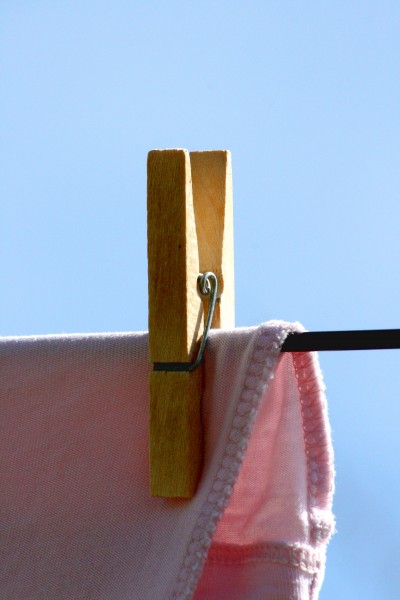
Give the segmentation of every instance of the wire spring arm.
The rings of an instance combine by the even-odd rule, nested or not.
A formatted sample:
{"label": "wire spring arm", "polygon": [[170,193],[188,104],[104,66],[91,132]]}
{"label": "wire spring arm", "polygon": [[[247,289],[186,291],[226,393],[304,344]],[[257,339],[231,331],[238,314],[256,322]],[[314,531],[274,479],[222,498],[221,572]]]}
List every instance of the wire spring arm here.
{"label": "wire spring arm", "polygon": [[205,298],[210,297],[208,312],[205,326],[199,350],[196,358],[193,363],[175,363],[173,362],[169,363],[161,362],[154,363],[154,371],[173,371],[177,372],[182,371],[187,372],[191,372],[195,370],[201,365],[207,340],[213,317],[215,306],[218,296],[218,281],[216,275],[212,272],[207,272],[203,274],[199,274],[197,281],[200,294]]}

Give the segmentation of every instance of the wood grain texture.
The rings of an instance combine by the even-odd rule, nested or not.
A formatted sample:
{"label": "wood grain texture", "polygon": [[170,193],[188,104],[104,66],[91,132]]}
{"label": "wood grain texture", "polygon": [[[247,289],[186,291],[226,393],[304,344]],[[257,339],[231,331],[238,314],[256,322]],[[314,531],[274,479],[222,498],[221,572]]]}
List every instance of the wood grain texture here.
{"label": "wood grain texture", "polygon": [[147,192],[148,246],[149,319],[150,338],[149,342],[150,358],[151,362],[186,362],[191,360],[202,332],[202,302],[197,290],[197,279],[199,271],[199,265],[196,230],[193,205],[190,160],[188,150],[152,150],[148,156],[148,188]]}
{"label": "wood grain texture", "polygon": [[[203,330],[203,311],[201,299],[197,291],[197,279],[199,271],[197,240],[193,204],[190,159],[187,150],[159,150],[148,153],[148,262],[149,284],[149,349],[151,362],[193,362]],[[200,474],[202,456],[202,427],[200,411],[202,367],[194,373],[152,372],[150,378],[150,486],[152,496],[191,498],[194,494]]]}
{"label": "wood grain texture", "polygon": [[150,482],[152,496],[192,498],[195,493],[201,470],[203,458],[203,436],[201,414],[202,368],[191,373],[183,372],[174,373],[164,372],[151,372],[150,377],[150,441],[151,475]]}
{"label": "wood grain texture", "polygon": [[214,151],[191,152],[190,156],[195,217],[196,225],[200,272],[212,271],[217,275],[220,299],[216,305],[212,324],[212,328],[233,328],[235,324],[234,268],[233,201],[231,155],[229,151]]}
{"label": "wood grain texture", "polygon": [[[197,279],[199,272],[213,271],[217,275],[221,297],[216,306],[212,327],[234,327],[233,221],[231,160],[229,151],[196,152],[174,149],[151,151],[148,156],[148,262],[149,284],[149,350],[151,362],[193,362],[203,330],[204,313],[208,310],[208,302],[204,301],[204,308],[197,290]],[[190,498],[194,495],[201,472],[203,456],[203,436],[201,416],[201,403],[203,372],[202,366],[194,372],[151,372],[150,377],[150,487],[152,496]]]}

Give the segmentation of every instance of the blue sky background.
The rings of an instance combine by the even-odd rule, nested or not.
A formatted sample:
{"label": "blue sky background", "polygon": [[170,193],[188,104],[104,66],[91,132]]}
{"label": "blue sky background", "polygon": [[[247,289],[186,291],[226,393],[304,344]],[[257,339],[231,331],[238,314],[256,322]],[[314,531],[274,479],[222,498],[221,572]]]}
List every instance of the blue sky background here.
{"label": "blue sky background", "polygon": [[[236,304],[237,325],[254,325],[273,318],[302,322],[308,330],[400,328],[399,233],[400,201],[400,5],[397,1],[273,2],[265,1],[188,1],[0,0],[0,274],[0,335],[19,335],[68,332],[147,330],[146,187],[146,154],[152,148],[183,147],[190,150],[229,149],[232,153],[234,188]],[[337,475],[335,505],[338,532],[329,546],[326,577],[320,599],[392,600],[399,597],[398,538],[400,533],[399,420],[399,384],[400,350],[359,352],[321,353],[334,437]]]}

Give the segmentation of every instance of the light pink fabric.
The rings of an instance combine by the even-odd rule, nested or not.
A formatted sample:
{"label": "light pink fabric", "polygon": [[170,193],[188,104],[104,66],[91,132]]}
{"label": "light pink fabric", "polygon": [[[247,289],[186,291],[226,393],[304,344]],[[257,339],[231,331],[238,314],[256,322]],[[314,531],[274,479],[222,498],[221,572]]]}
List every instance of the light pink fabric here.
{"label": "light pink fabric", "polygon": [[260,327],[212,332],[206,348],[203,415],[206,434],[204,471],[195,497],[189,501],[149,497],[148,451],[148,334],[105,334],[3,338],[0,342],[0,517],[0,597],[5,600],[189,600],[304,600],[317,598],[324,571],[326,545],[332,530],[333,460],[323,387],[316,355],[307,353],[280,354],[279,349],[289,331],[301,330],[299,325],[272,321]]}

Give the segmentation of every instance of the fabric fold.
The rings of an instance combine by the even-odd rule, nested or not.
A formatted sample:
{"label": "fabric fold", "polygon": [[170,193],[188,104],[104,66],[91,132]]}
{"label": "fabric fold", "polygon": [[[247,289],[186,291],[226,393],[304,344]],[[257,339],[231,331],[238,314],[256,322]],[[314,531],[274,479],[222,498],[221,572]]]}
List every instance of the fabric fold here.
{"label": "fabric fold", "polygon": [[205,383],[202,405],[205,434],[204,470],[193,500],[151,498],[149,494],[148,449],[148,337],[146,333],[101,334],[7,338],[0,340],[1,369],[1,434],[0,439],[1,481],[0,596],[6,600],[56,598],[71,600],[89,599],[194,600],[316,599],[323,579],[326,545],[332,532],[333,457],[323,382],[315,353],[280,353],[281,344],[290,332],[303,330],[300,325],[273,321],[258,327],[211,331],[205,355]]}

